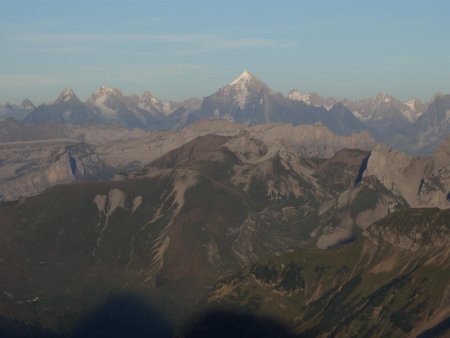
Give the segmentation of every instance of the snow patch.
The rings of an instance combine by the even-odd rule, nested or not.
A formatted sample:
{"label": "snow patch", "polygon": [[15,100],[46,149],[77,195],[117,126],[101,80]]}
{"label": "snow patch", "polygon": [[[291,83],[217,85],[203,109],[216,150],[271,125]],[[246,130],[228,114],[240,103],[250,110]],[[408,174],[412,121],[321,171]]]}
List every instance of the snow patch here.
{"label": "snow patch", "polygon": [[402,103],[406,106],[406,109],[403,109],[402,112],[403,116],[408,119],[411,123],[415,123],[418,119],[423,113],[423,111],[421,111],[421,103],[416,99],[412,99]]}
{"label": "snow patch", "polygon": [[410,100],[409,100],[403,103],[410,109],[410,110],[415,111],[416,107],[415,108],[417,101],[416,99],[412,99]]}
{"label": "snow patch", "polygon": [[353,115],[358,119],[361,121],[371,120],[371,116],[367,116],[363,113],[358,111],[353,111]]}
{"label": "snow patch", "polygon": [[235,85],[240,83],[241,82],[246,82],[250,81],[253,77],[251,73],[246,70],[242,73],[242,74],[230,83],[230,85]]}
{"label": "snow patch", "polygon": [[108,97],[107,95],[101,95],[95,100],[94,104],[100,111],[102,116],[106,117],[107,118],[113,119],[117,118],[117,111],[114,110],[110,108],[106,105],[106,101]]}
{"label": "snow patch", "polygon": [[57,102],[65,102],[69,101],[77,96],[75,95],[74,91],[70,88],[66,88],[58,97],[56,101]]}
{"label": "snow patch", "polygon": [[309,105],[311,104],[311,100],[309,92],[304,94],[296,90],[296,91],[291,92],[288,96],[289,99],[298,101],[302,101]]}

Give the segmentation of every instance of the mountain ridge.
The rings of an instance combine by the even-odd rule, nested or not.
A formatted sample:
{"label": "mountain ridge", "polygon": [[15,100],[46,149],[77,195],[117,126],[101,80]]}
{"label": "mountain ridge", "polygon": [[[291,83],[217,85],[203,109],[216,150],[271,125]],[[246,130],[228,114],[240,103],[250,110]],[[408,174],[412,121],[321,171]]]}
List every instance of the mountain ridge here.
{"label": "mountain ridge", "polygon": [[162,101],[148,92],[138,95],[125,95],[118,89],[103,86],[96,90],[85,102],[81,102],[73,91],[67,87],[54,102],[43,104],[33,109],[33,105],[25,101],[22,108],[2,108],[5,118],[15,114],[19,117],[26,115],[24,121],[28,123],[40,123],[111,124],[131,129],[138,128],[145,130],[178,130],[202,119],[209,118],[227,119],[231,121],[249,125],[272,123],[310,124],[323,123],[336,134],[349,135],[367,129],[377,141],[391,147],[414,154],[428,154],[450,134],[450,127],[448,95],[436,94],[430,102],[425,104],[416,99],[403,102],[386,93],[380,93],[373,97],[357,101],[343,100],[339,101],[333,98],[323,98],[314,93],[302,93],[296,90],[290,91],[286,97],[281,93],[273,90],[259,78],[250,72],[244,72],[224,86],[202,99],[192,99],[180,102]]}

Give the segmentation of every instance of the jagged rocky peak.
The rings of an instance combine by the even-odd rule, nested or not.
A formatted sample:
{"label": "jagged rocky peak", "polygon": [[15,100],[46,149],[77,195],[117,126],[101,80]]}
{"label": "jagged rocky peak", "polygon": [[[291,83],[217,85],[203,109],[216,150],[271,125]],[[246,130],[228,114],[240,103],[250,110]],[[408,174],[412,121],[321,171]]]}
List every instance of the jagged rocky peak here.
{"label": "jagged rocky peak", "polygon": [[447,111],[450,110],[450,94],[448,94],[436,93],[433,97],[429,105],[428,113],[434,113],[440,110],[442,114],[447,116]]}
{"label": "jagged rocky peak", "polygon": [[328,109],[329,109],[338,102],[337,101],[336,99],[332,97],[324,98],[319,95],[316,93],[303,93],[297,89],[292,89],[288,94],[288,99],[297,101],[301,101],[309,105],[312,105],[318,107],[322,106]]}
{"label": "jagged rocky peak", "polygon": [[417,110],[422,109],[423,105],[424,105],[420,100],[416,98],[412,98],[412,99],[402,102],[411,109],[413,110]]}
{"label": "jagged rocky peak", "polygon": [[110,87],[102,86],[95,92],[102,95],[110,95],[119,96],[123,96],[122,92],[119,89]]}
{"label": "jagged rocky peak", "polygon": [[391,102],[396,100],[393,96],[385,92],[381,92],[379,93],[378,93],[373,101],[373,103],[376,107],[376,105],[384,103],[387,104],[391,103]]}
{"label": "jagged rocky peak", "polygon": [[245,92],[247,93],[252,91],[259,90],[263,88],[271,91],[265,83],[252,73],[246,70],[245,71],[238,76],[238,77],[228,84],[225,88],[229,88],[239,93]]}
{"label": "jagged rocky peak", "polygon": [[102,100],[104,101],[109,97],[114,97],[122,99],[124,96],[122,92],[118,89],[110,87],[102,86],[94,92],[88,100],[88,103],[94,103],[98,101],[98,100]]}
{"label": "jagged rocky peak", "polygon": [[225,88],[232,88],[237,91],[247,90],[248,91],[259,89],[263,88],[268,89],[271,91],[267,85],[258,77],[252,73],[247,70],[244,71],[244,72],[228,84]]}
{"label": "jagged rocky peak", "polygon": [[154,96],[151,92],[147,91],[145,91],[141,96],[139,100],[139,107],[146,110],[154,110],[162,112],[167,115],[168,114],[169,114],[173,107],[172,103],[168,101],[164,101],[160,100]]}
{"label": "jagged rocky peak", "polygon": [[92,108],[99,109],[103,115],[110,117],[110,115],[116,115],[111,110],[115,111],[126,106],[125,97],[122,92],[118,89],[110,87],[102,86],[94,92],[86,102],[87,105]]}
{"label": "jagged rocky peak", "polygon": [[141,95],[140,99],[140,103],[141,103],[145,106],[150,106],[148,107],[159,105],[160,103],[160,102],[151,92],[147,91],[146,91]]}
{"label": "jagged rocky peak", "polygon": [[[241,121],[247,123],[251,120],[257,120],[260,115],[266,116],[268,114],[261,114],[260,107],[266,97],[273,96],[273,91],[257,77],[248,71],[244,71],[238,77],[209,96],[204,98],[201,108],[205,115],[224,116],[231,120]],[[240,115],[242,111],[247,111],[246,115]]]}
{"label": "jagged rocky peak", "polygon": [[67,87],[62,91],[56,100],[56,103],[74,101],[74,100],[78,101],[79,100],[72,88]]}
{"label": "jagged rocky peak", "polygon": [[426,104],[415,98],[403,102],[403,105],[407,107],[407,109],[403,110],[403,113],[406,118],[412,123],[414,123],[418,120],[420,116],[422,116],[426,109]]}
{"label": "jagged rocky peak", "polygon": [[307,103],[306,101],[310,99],[309,98],[311,94],[309,93],[302,93],[300,90],[296,89],[291,89],[288,94],[288,98],[292,100],[304,101],[306,103]]}
{"label": "jagged rocky peak", "polygon": [[141,96],[141,100],[144,101],[157,101],[157,100],[154,95],[150,92],[149,91],[145,91]]}
{"label": "jagged rocky peak", "polygon": [[231,85],[235,85],[244,83],[248,83],[252,81],[257,81],[261,82],[255,75],[250,72],[246,70],[242,73],[235,79],[229,84]]}
{"label": "jagged rocky peak", "polygon": [[35,107],[35,106],[32,101],[28,98],[27,98],[22,101],[20,106],[23,108],[28,109],[34,109]]}

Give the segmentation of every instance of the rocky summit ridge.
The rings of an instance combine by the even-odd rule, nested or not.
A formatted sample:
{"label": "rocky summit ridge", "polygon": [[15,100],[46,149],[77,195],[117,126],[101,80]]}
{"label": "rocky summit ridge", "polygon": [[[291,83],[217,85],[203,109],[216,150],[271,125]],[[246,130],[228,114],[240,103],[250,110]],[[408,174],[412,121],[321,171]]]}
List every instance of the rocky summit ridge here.
{"label": "rocky summit ridge", "polygon": [[125,95],[119,89],[103,86],[93,93],[85,102],[81,102],[71,88],[66,88],[54,102],[36,106],[31,104],[0,107],[0,119],[11,117],[22,119],[28,123],[39,123],[112,124],[130,128],[139,128],[145,130],[177,130],[205,118],[218,118],[249,125],[272,123],[308,124],[323,123],[332,131],[340,135],[348,135],[367,129],[377,141],[393,148],[413,154],[422,154],[429,153],[449,135],[448,103],[445,95],[439,93],[428,103],[423,103],[416,99],[402,101],[383,91],[373,97],[357,101],[353,101],[346,99],[324,98],[315,93],[305,93],[295,89],[290,91],[286,96],[272,89],[254,74],[248,71],[244,71],[232,81],[212,94],[201,99],[191,99],[179,102],[160,100],[147,91],[140,95]]}

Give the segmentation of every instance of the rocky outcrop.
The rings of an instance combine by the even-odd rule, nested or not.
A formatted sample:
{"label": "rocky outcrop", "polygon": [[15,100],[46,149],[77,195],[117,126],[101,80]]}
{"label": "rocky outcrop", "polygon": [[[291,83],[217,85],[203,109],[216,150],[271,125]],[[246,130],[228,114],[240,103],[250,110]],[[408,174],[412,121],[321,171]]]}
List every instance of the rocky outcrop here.
{"label": "rocky outcrop", "polygon": [[412,148],[418,152],[425,153],[429,153],[439,145],[444,140],[450,136],[450,95],[445,95],[437,94],[430,103],[428,108],[424,114],[420,117],[415,126],[417,135],[417,139]]}
{"label": "rocky outcrop", "polygon": [[378,145],[372,152],[369,159],[365,176],[376,176],[383,185],[394,193],[404,198],[411,207],[438,207],[444,209],[450,207],[450,203],[446,198],[450,190],[450,156],[444,151],[439,150],[431,156],[415,158],[394,150],[388,148],[382,145]]}
{"label": "rocky outcrop", "polygon": [[110,171],[106,165],[101,162],[93,151],[91,147],[85,144],[79,144],[56,140],[54,141],[30,142],[0,144],[0,157],[4,159],[1,164],[0,169],[0,192],[2,200],[6,201],[15,200],[24,197],[32,196],[40,193],[48,188],[57,184],[73,182],[79,180],[102,177],[106,178],[110,175]]}

